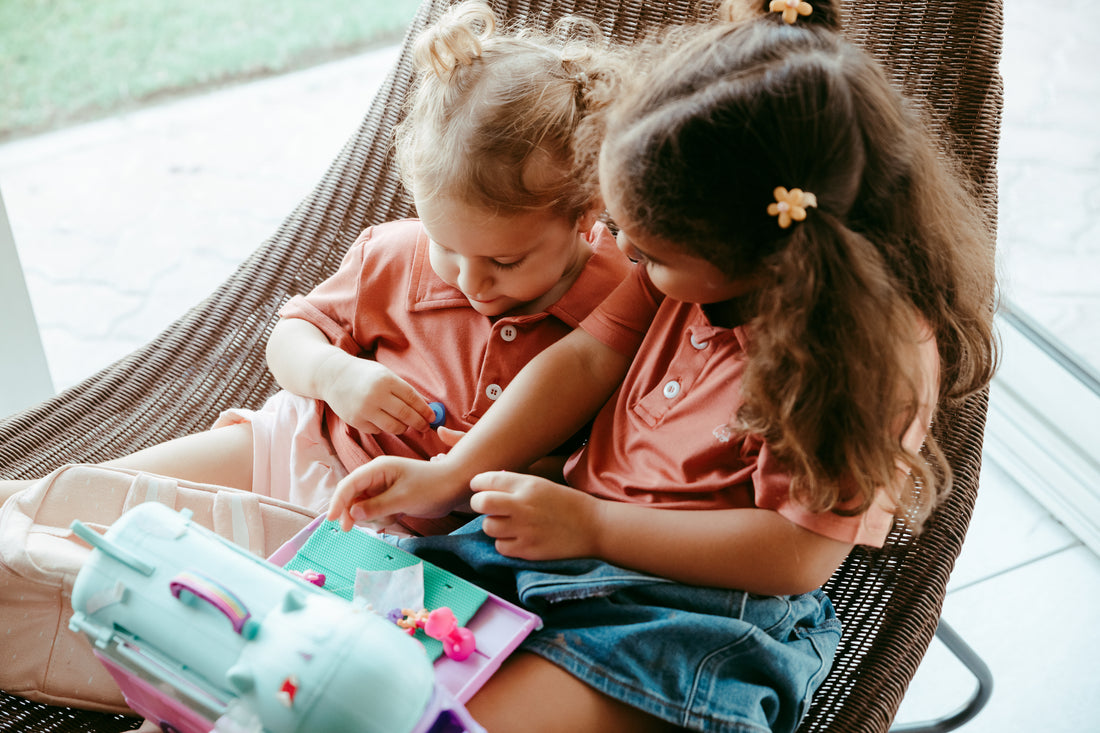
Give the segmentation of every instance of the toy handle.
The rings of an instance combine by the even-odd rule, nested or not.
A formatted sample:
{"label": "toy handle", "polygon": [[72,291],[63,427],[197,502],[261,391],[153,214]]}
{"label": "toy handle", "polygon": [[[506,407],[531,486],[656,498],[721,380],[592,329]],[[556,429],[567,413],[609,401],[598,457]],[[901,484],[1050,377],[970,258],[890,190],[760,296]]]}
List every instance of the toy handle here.
{"label": "toy handle", "polygon": [[[195,598],[204,601],[222,613],[229,619],[235,632],[247,639],[252,639],[258,630],[258,624],[251,619],[251,614],[241,601],[231,592],[222,585],[211,579],[193,572],[183,571],[170,581],[169,588],[173,597],[190,606]],[[188,591],[189,596],[181,596],[182,591]]]}

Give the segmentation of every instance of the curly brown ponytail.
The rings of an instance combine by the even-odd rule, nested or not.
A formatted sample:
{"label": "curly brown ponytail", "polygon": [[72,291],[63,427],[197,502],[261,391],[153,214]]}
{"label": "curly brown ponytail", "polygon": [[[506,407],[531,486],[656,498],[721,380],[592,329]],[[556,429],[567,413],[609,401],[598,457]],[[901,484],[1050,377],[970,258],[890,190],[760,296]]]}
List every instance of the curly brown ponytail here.
{"label": "curly brown ponytail", "polygon": [[[877,62],[836,33],[840,18],[836,2],[811,2],[812,12],[789,23],[770,10],[770,2],[727,1],[721,17],[738,22],[684,29],[664,40],[675,49],[669,58],[651,47],[641,52],[651,71],[628,88],[610,110],[601,174],[615,181],[617,205],[636,232],[710,262],[733,279],[754,273],[763,284],[755,298],[739,428],[761,436],[791,471],[793,494],[810,509],[855,512],[866,509],[883,487],[895,487],[892,498],[899,513],[919,524],[951,481],[949,468],[930,435],[921,454],[902,443],[902,432],[935,403],[966,396],[988,384],[997,363],[992,326],[994,283],[991,231],[952,165],[940,154],[920,117],[891,85]],[[777,187],[799,188],[817,197],[804,220],[782,228],[768,212]],[[939,385],[928,384],[917,357],[935,344],[940,360]],[[898,488],[897,471],[907,471],[909,479]]]}

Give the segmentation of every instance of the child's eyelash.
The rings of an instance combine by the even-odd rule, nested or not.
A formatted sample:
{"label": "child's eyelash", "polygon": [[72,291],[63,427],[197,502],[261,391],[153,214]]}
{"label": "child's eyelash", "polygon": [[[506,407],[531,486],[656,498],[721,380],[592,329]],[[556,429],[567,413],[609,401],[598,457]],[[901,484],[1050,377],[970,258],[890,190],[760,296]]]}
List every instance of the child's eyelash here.
{"label": "child's eyelash", "polygon": [[514,262],[504,263],[499,262],[495,260],[493,262],[494,266],[498,269],[503,270],[509,270],[514,269],[520,266],[524,261],[523,259]]}

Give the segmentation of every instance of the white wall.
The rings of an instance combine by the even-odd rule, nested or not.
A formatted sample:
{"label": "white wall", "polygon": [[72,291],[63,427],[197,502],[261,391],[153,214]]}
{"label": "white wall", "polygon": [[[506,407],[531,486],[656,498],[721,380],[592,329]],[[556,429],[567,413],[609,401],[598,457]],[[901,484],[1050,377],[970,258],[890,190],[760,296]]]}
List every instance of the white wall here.
{"label": "white wall", "polygon": [[3,200],[0,193],[0,417],[19,411],[53,395],[54,391],[48,366]]}

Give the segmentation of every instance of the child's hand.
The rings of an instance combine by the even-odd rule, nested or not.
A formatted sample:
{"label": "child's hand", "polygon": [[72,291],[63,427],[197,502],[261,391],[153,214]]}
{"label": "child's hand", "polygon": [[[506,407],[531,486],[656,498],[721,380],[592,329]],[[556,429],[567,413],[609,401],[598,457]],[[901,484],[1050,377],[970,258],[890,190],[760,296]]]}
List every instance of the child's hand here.
{"label": "child's hand", "polygon": [[356,358],[349,359],[341,357],[336,365],[329,365],[332,370],[322,388],[322,398],[341,419],[363,432],[371,434],[383,433],[400,434],[410,428],[419,431],[427,430],[434,415],[426,400],[408,383],[382,364],[368,359]]}
{"label": "child's hand", "polygon": [[445,460],[427,461],[383,455],[354,470],[337,485],[327,516],[329,520],[339,521],[346,532],[357,522],[388,523],[401,514],[422,517],[441,517],[463,503],[468,494],[467,483],[453,477]]}
{"label": "child's hand", "polygon": [[445,427],[446,426],[439,426],[436,431],[439,438],[448,446],[453,447],[466,435],[466,432]]}
{"label": "child's hand", "polygon": [[469,506],[476,512],[486,515],[483,525],[485,532],[496,539],[496,548],[503,555],[529,560],[546,560],[596,556],[600,500],[582,492],[546,479],[525,474],[498,471],[479,474],[469,484],[474,493]]}

